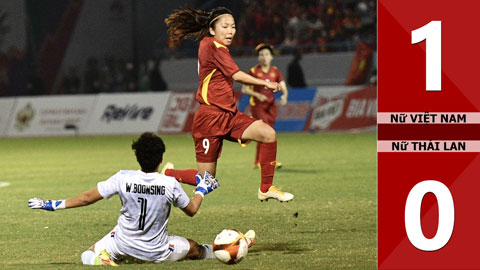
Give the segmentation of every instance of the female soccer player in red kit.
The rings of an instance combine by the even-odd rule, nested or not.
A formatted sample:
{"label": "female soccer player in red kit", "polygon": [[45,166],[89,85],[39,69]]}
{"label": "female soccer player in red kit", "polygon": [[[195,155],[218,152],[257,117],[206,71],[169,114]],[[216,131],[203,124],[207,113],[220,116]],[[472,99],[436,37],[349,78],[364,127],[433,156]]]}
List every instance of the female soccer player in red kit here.
{"label": "female soccer player in red kit", "polygon": [[[273,92],[268,88],[261,86],[253,86],[244,84],[242,88],[242,92],[250,96],[250,108],[252,116],[264,122],[273,128],[277,116],[277,112]],[[280,105],[287,105],[288,91],[282,74],[276,67],[271,65],[273,58],[273,48],[270,44],[262,43],[255,48],[255,53],[258,57],[259,64],[251,68],[248,74],[257,78],[272,82],[277,82],[280,84],[282,93],[280,100]],[[261,144],[257,143],[256,155],[254,162],[255,167],[259,166],[259,159]],[[277,169],[283,165],[277,161],[276,165]]]}
{"label": "female soccer player in red kit", "polygon": [[[199,172],[209,171],[212,175],[216,174],[217,160],[220,156],[224,139],[241,143],[252,140],[260,143],[261,185],[258,192],[258,197],[261,201],[273,198],[282,201],[291,201],[294,196],[287,192],[283,192],[272,185],[276,160],[277,145],[275,132],[272,127],[243,113],[238,111],[234,94],[233,85],[234,80],[244,84],[264,86],[274,91],[282,90],[278,82],[270,82],[255,78],[239,70],[232,58],[228,49],[235,35],[235,21],[230,10],[221,7],[213,9],[209,12],[187,8],[177,10],[165,19],[168,29],[168,33],[172,41],[178,44],[185,38],[192,38],[200,41],[198,53],[198,63],[199,85],[195,99],[201,104],[195,115],[192,127],[192,133],[195,145],[196,159]],[[171,168],[164,170],[165,174],[174,177],[181,182],[196,185],[195,178],[197,170],[176,170]]]}

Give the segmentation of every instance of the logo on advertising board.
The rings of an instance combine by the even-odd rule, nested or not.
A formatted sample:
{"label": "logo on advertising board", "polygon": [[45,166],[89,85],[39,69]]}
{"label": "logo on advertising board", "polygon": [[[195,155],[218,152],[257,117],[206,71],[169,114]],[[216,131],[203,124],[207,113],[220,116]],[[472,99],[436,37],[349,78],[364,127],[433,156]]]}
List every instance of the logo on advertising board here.
{"label": "logo on advertising board", "polygon": [[285,105],[279,105],[277,100],[278,119],[283,121],[288,120],[300,120],[304,121],[305,118],[308,114],[311,108],[311,101],[291,101]]}
{"label": "logo on advertising board", "polygon": [[368,129],[376,125],[376,86],[366,86],[362,87],[357,86],[355,87],[333,87],[319,88],[313,104],[313,109],[308,127],[311,131],[326,130]]}
{"label": "logo on advertising board", "polygon": [[27,128],[30,127],[30,124],[35,115],[35,111],[31,103],[27,103],[26,106],[19,110],[15,118],[15,125],[14,125],[17,130],[22,131]]}
{"label": "logo on advertising board", "polygon": [[105,109],[100,119],[109,123],[112,121],[122,121],[126,120],[133,121],[139,120],[146,121],[150,120],[151,116],[152,116],[154,111],[153,107],[149,106],[141,107],[135,104],[131,105],[127,105],[123,107],[114,104],[109,104]]}
{"label": "logo on advertising board", "polygon": [[195,99],[196,92],[176,92],[171,94],[166,105],[164,114],[159,126],[158,131],[164,133],[166,132],[170,133],[183,132],[187,132],[191,131],[194,114],[199,107],[199,103]]}
{"label": "logo on advertising board", "polygon": [[338,99],[336,100],[332,100],[325,103],[317,107],[313,110],[312,117],[312,123],[311,128],[316,129],[327,129],[330,125],[334,121],[341,116],[344,106],[344,99]]}

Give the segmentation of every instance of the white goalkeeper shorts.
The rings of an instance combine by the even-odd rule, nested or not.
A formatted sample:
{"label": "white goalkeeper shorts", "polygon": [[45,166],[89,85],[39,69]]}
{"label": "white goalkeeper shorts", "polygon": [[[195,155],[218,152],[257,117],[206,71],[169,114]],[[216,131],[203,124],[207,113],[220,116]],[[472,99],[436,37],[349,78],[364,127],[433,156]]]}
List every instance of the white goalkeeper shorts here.
{"label": "white goalkeeper shorts", "polygon": [[[185,259],[186,256],[190,249],[190,245],[189,241],[185,238],[180,236],[176,236],[172,235],[173,236],[168,236],[169,245],[169,249],[173,252],[171,253],[167,257],[164,261],[177,261]],[[160,262],[162,261],[157,261]]]}
{"label": "white goalkeeper shorts", "polygon": [[120,251],[118,248],[114,239],[114,236],[118,225],[113,228],[113,230],[108,233],[101,239],[97,242],[95,243],[94,248],[95,255],[99,255],[101,251],[106,250],[110,255],[111,259],[115,260],[113,261],[118,261],[126,256],[126,254]]}
{"label": "white goalkeeper shorts", "polygon": [[[177,261],[185,259],[190,249],[190,245],[189,241],[185,238],[180,236],[173,236],[168,236],[169,247],[170,253],[164,260],[155,261],[155,263],[159,263],[167,261]],[[102,250],[106,249],[110,256],[114,261],[120,261],[129,255],[124,253],[119,250],[116,243],[114,239],[115,232],[118,225],[113,228],[114,229],[105,235],[102,239],[95,243],[94,250],[95,254],[98,256]]]}

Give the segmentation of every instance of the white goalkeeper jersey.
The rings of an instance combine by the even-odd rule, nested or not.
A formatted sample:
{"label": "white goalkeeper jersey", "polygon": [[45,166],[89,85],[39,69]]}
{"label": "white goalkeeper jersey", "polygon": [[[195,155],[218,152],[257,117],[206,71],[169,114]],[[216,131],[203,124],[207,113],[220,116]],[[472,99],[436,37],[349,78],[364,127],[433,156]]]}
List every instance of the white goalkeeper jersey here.
{"label": "white goalkeeper jersey", "polygon": [[180,185],[175,178],[156,173],[145,173],[141,171],[129,170],[121,170],[107,180],[97,184],[98,190],[102,197],[107,199],[115,194],[119,195],[122,203],[121,214],[118,220],[118,229],[114,237],[119,250],[124,253],[143,260],[152,261],[164,260],[170,253],[168,242],[168,234],[167,227],[172,203],[175,207],[184,208],[188,205],[190,200]]}

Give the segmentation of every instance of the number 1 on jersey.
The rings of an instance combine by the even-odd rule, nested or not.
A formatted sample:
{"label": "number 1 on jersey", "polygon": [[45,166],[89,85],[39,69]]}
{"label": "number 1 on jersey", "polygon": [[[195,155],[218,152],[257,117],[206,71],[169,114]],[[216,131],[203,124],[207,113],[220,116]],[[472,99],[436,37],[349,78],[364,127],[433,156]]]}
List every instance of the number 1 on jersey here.
{"label": "number 1 on jersey", "polygon": [[147,209],[147,199],[145,198],[140,198],[142,197],[138,198],[138,202],[142,203],[141,204],[141,209],[139,218],[139,222],[138,229],[140,230],[144,230],[145,224],[146,215]]}
{"label": "number 1 on jersey", "polygon": [[430,21],[429,23],[415,30],[411,31],[411,43],[415,44],[426,40],[426,91],[441,91],[441,32],[441,21]]}

